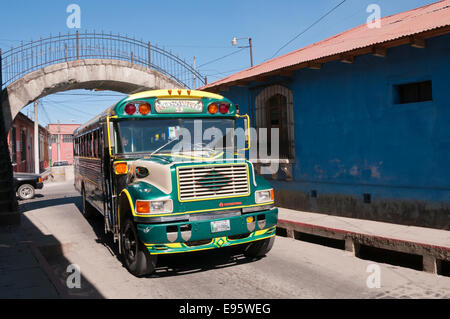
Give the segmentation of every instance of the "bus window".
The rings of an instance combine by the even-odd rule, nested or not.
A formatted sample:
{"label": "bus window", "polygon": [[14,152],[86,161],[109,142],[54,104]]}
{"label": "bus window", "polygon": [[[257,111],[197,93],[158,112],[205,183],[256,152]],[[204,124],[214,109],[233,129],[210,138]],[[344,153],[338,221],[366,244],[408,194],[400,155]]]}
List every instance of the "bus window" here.
{"label": "bus window", "polygon": [[93,135],[94,149],[94,157],[97,158],[98,158],[98,130],[94,131]]}
{"label": "bus window", "polygon": [[80,137],[81,143],[80,155],[84,157],[85,155],[85,149],[86,145],[85,143],[84,136],[82,136]]}
{"label": "bus window", "polygon": [[123,152],[128,152],[126,153],[132,152],[136,148],[134,144],[133,146],[134,141],[133,136],[133,130],[125,128],[121,131],[121,137]]}
{"label": "bus window", "polygon": [[[172,143],[168,144],[169,149],[165,145],[172,140],[176,140],[181,136],[177,149],[181,145],[184,150],[196,149],[199,147],[205,147],[217,149],[234,148],[232,137],[234,132],[235,122],[233,119],[205,119],[201,120],[187,119],[151,119],[147,120],[125,120],[115,123],[115,135],[119,146],[118,153],[152,152],[162,147],[167,152],[178,143]],[[197,143],[195,135],[196,133],[195,125],[201,125],[201,131],[202,135]],[[226,139],[230,139],[230,145],[227,145]]]}
{"label": "bus window", "polygon": [[93,146],[93,133],[89,133],[89,157],[94,157]]}

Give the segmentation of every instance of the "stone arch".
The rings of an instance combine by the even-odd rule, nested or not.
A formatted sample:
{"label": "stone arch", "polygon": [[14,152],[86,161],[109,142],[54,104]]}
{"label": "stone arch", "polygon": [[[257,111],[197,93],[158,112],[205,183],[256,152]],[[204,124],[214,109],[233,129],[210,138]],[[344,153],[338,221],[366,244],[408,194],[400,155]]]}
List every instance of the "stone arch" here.
{"label": "stone arch", "polygon": [[7,86],[3,91],[2,108],[4,123],[4,131],[8,132],[14,118],[22,108],[38,99],[54,93],[76,89],[100,89],[117,91],[123,93],[130,94],[146,90],[169,88],[183,88],[177,81],[155,70],[147,68],[143,66],[120,60],[102,59],[84,59],[51,65],[27,74],[21,78]]}

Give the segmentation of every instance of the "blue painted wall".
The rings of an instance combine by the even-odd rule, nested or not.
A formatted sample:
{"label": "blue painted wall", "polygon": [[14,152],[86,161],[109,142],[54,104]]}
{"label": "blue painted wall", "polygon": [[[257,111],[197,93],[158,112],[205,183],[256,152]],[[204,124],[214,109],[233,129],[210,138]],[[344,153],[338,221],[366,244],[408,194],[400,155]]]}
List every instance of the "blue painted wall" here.
{"label": "blue painted wall", "polygon": [[[356,57],[354,64],[345,64],[338,61],[324,64],[320,70],[302,69],[295,72],[292,78],[286,85],[294,94],[295,142],[296,161],[293,168],[294,178],[292,182],[272,182],[276,187],[308,192],[313,189],[321,193],[332,193],[362,196],[363,193],[371,193],[373,198],[414,199],[436,202],[450,202],[450,34],[426,40],[426,49],[414,48],[408,45],[389,49],[387,57],[383,58],[367,55]],[[433,101],[408,104],[394,104],[394,85],[432,79]],[[252,114],[250,89],[267,83],[252,83],[247,87],[233,87],[220,93],[241,106],[241,113]],[[281,78],[268,80],[274,83]]]}

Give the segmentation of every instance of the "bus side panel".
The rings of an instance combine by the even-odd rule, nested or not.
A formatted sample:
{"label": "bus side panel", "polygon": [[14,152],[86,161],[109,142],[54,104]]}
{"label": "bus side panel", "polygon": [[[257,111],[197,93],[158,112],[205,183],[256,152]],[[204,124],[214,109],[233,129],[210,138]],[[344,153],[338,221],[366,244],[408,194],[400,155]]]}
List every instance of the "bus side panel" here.
{"label": "bus side panel", "polygon": [[93,205],[95,205],[103,214],[103,178],[101,160],[97,158],[85,158],[81,157],[83,158],[79,158],[79,169],[84,185],[87,197]]}

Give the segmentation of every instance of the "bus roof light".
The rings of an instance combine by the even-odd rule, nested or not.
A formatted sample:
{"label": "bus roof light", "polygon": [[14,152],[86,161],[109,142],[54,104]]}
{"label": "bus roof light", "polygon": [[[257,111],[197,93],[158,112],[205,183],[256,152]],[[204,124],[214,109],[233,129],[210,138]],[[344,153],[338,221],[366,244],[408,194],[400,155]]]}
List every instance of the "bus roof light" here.
{"label": "bus roof light", "polygon": [[131,115],[135,113],[136,111],[136,105],[135,107],[134,103],[130,103],[125,106],[125,112],[129,115]]}
{"label": "bus roof light", "polygon": [[179,88],[178,93],[180,96],[182,92]]}
{"label": "bus roof light", "polygon": [[171,95],[172,94],[172,90],[170,88],[168,91],[169,95]]}
{"label": "bus roof light", "polygon": [[224,114],[228,113],[230,105],[226,103],[222,103],[219,105],[219,109],[220,113]]}
{"label": "bus roof light", "polygon": [[215,103],[211,103],[208,107],[208,111],[210,114],[214,114],[217,113],[218,109],[217,105]]}
{"label": "bus roof light", "polygon": [[150,111],[150,107],[148,103],[144,103],[140,105],[139,106],[139,112],[143,115],[147,115]]}

